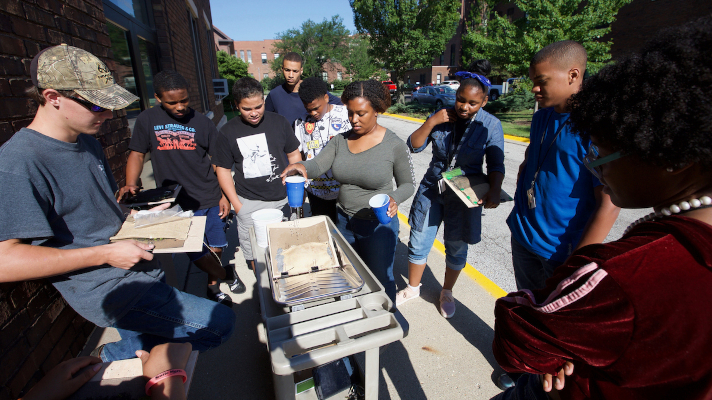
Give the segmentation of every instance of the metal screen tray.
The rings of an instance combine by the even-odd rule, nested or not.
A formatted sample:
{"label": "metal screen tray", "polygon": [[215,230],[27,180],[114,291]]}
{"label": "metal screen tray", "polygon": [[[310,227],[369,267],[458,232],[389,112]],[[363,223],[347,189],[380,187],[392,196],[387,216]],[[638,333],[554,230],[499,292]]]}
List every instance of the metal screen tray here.
{"label": "metal screen tray", "polygon": [[[341,262],[342,266],[337,268],[328,269],[300,275],[281,277],[274,278],[272,261],[268,251],[266,262],[269,275],[273,298],[276,303],[289,306],[305,303],[325,298],[335,297],[359,291],[364,285],[364,281],[351,262]],[[335,249],[340,258],[345,257],[338,244],[334,243]]]}

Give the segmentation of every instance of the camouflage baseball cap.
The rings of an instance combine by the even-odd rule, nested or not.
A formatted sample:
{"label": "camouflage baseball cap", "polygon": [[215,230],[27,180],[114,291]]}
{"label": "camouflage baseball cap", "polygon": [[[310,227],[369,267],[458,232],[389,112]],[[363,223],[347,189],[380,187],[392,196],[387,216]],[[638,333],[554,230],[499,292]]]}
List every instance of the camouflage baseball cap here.
{"label": "camouflage baseball cap", "polygon": [[33,58],[31,65],[31,73],[33,82],[35,86],[42,89],[73,90],[91,103],[107,109],[114,110],[125,108],[139,98],[115,83],[112,73],[104,63],[92,54],[84,50],[63,44],[42,50]]}

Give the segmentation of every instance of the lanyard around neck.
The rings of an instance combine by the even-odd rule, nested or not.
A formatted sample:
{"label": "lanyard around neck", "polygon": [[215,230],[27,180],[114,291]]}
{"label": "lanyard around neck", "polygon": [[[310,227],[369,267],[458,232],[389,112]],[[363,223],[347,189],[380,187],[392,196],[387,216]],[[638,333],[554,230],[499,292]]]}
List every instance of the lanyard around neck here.
{"label": "lanyard around neck", "polygon": [[465,140],[468,131],[472,123],[475,119],[479,111],[468,121],[465,127],[462,136],[459,141],[459,143],[455,143],[454,139],[455,137],[457,126],[455,122],[453,125],[453,139],[450,148],[449,156],[448,158],[452,157],[448,170],[454,169],[457,159],[460,150]]}
{"label": "lanyard around neck", "polygon": [[[537,178],[543,164],[546,159],[551,148],[556,141],[563,128],[566,124],[568,120],[569,116],[567,116],[560,124],[557,130],[553,139],[547,148],[546,152],[543,158],[539,159],[537,169],[534,175],[532,180],[531,187],[533,189]],[[542,133],[542,138],[540,144],[540,150],[543,144],[548,126],[549,123],[553,114],[553,112],[549,116],[543,132]]]}

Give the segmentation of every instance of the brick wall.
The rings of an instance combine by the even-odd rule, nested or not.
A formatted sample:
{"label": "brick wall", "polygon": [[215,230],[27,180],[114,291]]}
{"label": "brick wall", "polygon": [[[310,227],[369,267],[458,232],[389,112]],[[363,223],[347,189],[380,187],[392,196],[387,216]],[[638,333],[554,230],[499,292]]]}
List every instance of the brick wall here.
{"label": "brick wall", "polygon": [[[32,58],[43,48],[64,43],[90,51],[113,68],[112,54],[101,0],[0,0],[0,145],[8,140],[18,130],[31,122],[38,105],[24,96],[24,90],[31,85],[29,66]],[[15,399],[35,384],[44,374],[61,361],[78,355],[94,326],[73,311],[53,287],[44,280],[0,284],[0,400]],[[198,92],[192,48],[191,43],[186,0],[150,0],[156,18],[160,69],[176,69],[187,77],[192,85],[192,100],[196,109],[203,112]],[[125,111],[115,111],[113,119],[107,121],[96,136],[102,145],[118,184],[123,186],[125,165],[128,154],[128,143],[131,134]],[[209,102],[217,122],[223,115],[222,106],[214,104],[210,57],[214,54],[210,49],[213,35],[208,35],[209,24],[203,16],[203,11],[209,19],[211,14],[208,0],[196,0],[200,16],[198,23]]]}
{"label": "brick wall", "polygon": [[[187,1],[177,0],[152,0],[152,5],[157,32],[160,69],[174,69],[186,78],[190,85],[190,95],[191,107],[203,113],[213,110],[214,116],[213,121],[217,123],[223,115],[223,108],[221,104],[216,105],[212,82],[213,76],[211,69],[213,64],[216,70],[215,77],[219,78],[217,71],[217,61],[210,63],[210,57],[214,57],[214,39],[212,35],[208,36],[208,30],[212,28],[210,4],[208,0],[197,0],[193,2],[197,9],[198,40],[201,50],[203,70],[209,102],[208,109],[203,109],[199,88],[199,84],[191,35],[189,13],[190,6]],[[205,17],[209,18],[210,24],[206,22]]]}

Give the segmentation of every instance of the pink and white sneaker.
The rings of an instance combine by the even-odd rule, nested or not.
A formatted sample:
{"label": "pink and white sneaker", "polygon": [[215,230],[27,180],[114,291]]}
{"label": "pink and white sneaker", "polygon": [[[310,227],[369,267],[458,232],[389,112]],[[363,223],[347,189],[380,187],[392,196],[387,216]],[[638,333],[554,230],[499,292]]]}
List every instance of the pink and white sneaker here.
{"label": "pink and white sneaker", "polygon": [[452,294],[452,291],[443,289],[440,295],[440,304],[439,308],[441,315],[445,318],[450,318],[454,315],[456,308],[455,300]]}

